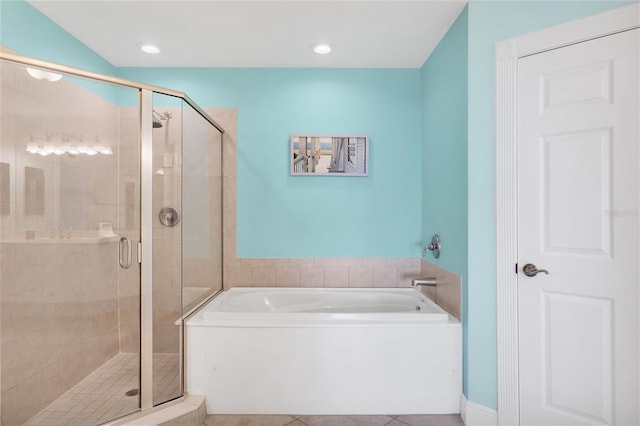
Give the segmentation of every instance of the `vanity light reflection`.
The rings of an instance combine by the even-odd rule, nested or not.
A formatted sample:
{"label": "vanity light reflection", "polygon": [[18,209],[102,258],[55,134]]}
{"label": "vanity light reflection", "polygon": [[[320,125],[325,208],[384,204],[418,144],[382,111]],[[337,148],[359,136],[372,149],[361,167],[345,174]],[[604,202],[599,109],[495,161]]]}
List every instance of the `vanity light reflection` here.
{"label": "vanity light reflection", "polygon": [[55,138],[48,137],[42,140],[32,137],[27,144],[26,151],[32,154],[38,154],[42,156],[47,156],[51,154],[58,155],[66,154],[73,156],[82,154],[92,156],[97,154],[112,155],[113,151],[109,145],[102,143],[97,136],[94,141],[88,141],[82,136],[75,138],[68,136],[60,136]]}

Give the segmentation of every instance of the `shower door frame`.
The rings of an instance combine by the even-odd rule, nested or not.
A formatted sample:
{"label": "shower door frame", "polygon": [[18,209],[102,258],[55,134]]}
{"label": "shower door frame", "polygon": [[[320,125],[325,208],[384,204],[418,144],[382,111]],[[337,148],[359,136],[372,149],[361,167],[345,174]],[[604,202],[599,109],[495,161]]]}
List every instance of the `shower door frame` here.
{"label": "shower door frame", "polygon": [[[140,121],[139,125],[141,154],[140,159],[140,211],[141,237],[137,252],[138,261],[141,265],[140,322],[140,413],[153,408],[153,288],[153,237],[153,140],[152,136],[153,110],[152,98],[154,93],[170,96],[181,99],[224,136],[225,130],[183,92],[132,81],[12,53],[0,50],[0,60],[97,81],[139,90]],[[184,365],[182,353],[184,352],[184,341],[181,339],[181,359],[182,397],[184,397]],[[171,401],[159,403],[160,406]],[[136,416],[139,411],[131,414]]]}
{"label": "shower door frame", "polygon": [[140,407],[142,411],[153,407],[153,265],[153,139],[152,135],[153,117],[153,104],[152,100],[153,92],[146,89],[140,89],[140,136],[141,160],[140,169],[141,235],[138,257],[141,266],[140,317]]}

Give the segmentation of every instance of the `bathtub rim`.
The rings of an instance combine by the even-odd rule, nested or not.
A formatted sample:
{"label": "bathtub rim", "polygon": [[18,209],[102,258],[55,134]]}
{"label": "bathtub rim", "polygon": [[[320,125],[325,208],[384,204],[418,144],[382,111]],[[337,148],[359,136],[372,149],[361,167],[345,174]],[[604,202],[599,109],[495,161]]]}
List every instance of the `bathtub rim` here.
{"label": "bathtub rim", "polygon": [[[299,327],[407,327],[461,326],[461,322],[422,292],[412,288],[357,288],[299,287],[234,287],[219,291],[204,301],[185,318],[185,326],[191,327]],[[422,296],[439,311],[447,315],[446,319],[430,318],[428,313],[391,313],[387,312],[375,313],[323,313],[259,312],[220,312],[213,316],[210,311],[207,320],[202,317],[206,307],[216,299],[230,293],[246,293],[270,291],[286,291],[288,290],[320,291],[389,292],[415,292]]]}

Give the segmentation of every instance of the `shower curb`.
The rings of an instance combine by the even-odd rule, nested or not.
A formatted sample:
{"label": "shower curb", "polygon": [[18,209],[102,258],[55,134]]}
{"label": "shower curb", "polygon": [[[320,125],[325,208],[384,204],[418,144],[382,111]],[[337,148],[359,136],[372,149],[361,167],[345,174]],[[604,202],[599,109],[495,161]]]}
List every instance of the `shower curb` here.
{"label": "shower curb", "polygon": [[174,425],[187,426],[192,426],[203,425],[207,415],[204,396],[194,395],[186,395],[183,399],[173,403],[169,403],[164,407],[156,407],[149,413],[139,413],[109,424],[108,426],[146,426],[155,425],[170,426]]}

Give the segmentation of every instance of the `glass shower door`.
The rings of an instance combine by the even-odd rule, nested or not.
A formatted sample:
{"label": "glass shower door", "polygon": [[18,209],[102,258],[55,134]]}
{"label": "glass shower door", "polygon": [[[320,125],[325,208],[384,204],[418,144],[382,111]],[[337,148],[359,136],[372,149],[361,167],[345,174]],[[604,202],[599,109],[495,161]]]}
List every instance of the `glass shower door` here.
{"label": "glass shower door", "polygon": [[153,112],[154,122],[152,131],[153,171],[152,187],[153,279],[153,404],[156,405],[183,396],[184,317],[203,300],[222,288],[222,133],[193,108],[181,99],[155,93],[153,97]]}
{"label": "glass shower door", "polygon": [[0,152],[0,327],[2,424],[100,424],[138,410],[140,378],[140,269],[137,259],[137,244],[140,239],[140,149],[138,90],[49,73],[2,61],[1,65]]}
{"label": "glass shower door", "polygon": [[181,99],[161,94],[153,93],[153,118],[152,141],[153,160],[152,197],[152,209],[153,257],[152,261],[153,289],[153,406],[182,396],[182,317],[181,294],[182,245],[181,170],[182,133],[183,121]]}

